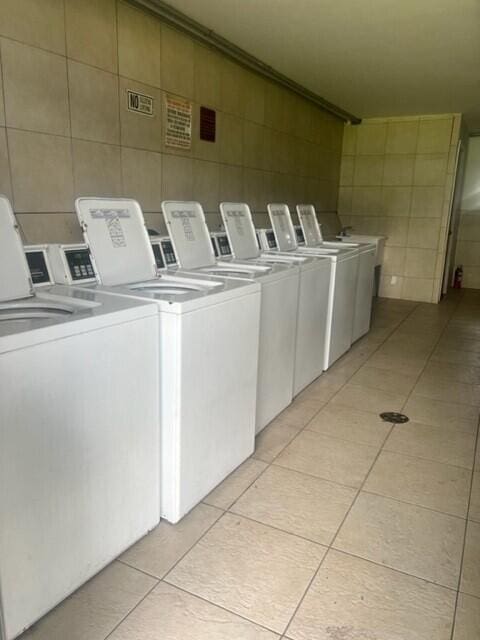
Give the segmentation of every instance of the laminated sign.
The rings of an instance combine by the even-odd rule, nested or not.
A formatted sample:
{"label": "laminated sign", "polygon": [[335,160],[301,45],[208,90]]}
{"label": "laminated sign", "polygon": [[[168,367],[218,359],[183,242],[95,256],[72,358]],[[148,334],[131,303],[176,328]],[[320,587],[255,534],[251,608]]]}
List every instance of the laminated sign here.
{"label": "laminated sign", "polygon": [[192,106],[191,102],[172,96],[166,95],[166,121],[165,146],[184,149],[190,149],[191,145],[192,129]]}

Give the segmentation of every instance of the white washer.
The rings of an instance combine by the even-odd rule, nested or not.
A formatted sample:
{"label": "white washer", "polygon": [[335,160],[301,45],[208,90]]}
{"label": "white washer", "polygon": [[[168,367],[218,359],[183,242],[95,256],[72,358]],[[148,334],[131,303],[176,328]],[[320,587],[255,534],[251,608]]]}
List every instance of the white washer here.
{"label": "white washer", "polygon": [[260,282],[262,292],[261,300],[256,423],[256,434],[260,431],[292,402],[294,387],[295,348],[299,281],[299,268],[293,264],[269,265],[252,261],[232,261],[228,253],[228,239],[221,235],[214,236],[219,242],[219,251],[228,258],[217,262],[201,204],[194,202],[180,202],[168,201],[161,204],[180,269],[199,274],[205,274]]}
{"label": "white washer", "polygon": [[229,242],[236,259],[265,264],[280,264],[291,263],[299,267],[299,289],[298,304],[296,308],[297,316],[297,329],[295,345],[294,396],[315,379],[323,372],[328,296],[331,266],[329,261],[301,256],[262,253],[258,248],[255,230],[250,209],[246,203],[222,203],[220,207]]}
{"label": "white washer", "polygon": [[374,291],[376,255],[376,246],[374,242],[366,243],[334,242],[324,241],[321,232],[314,206],[310,204],[299,204],[297,208],[297,213],[304,231],[307,248],[315,249],[324,247],[344,249],[346,247],[357,248],[359,257],[353,326],[352,333],[352,343],[367,333],[370,329],[372,306],[372,299]]}
{"label": "white washer", "polygon": [[95,267],[102,284],[95,288],[114,294],[155,301],[160,315],[161,424],[162,442],[162,516],[171,522],[176,522],[193,507],[253,452],[254,448],[260,302],[260,284],[236,280],[225,280],[166,273],[157,275],[154,255],[141,210],[137,202],[128,199],[80,198],[76,202],[77,214],[94,259]]}
{"label": "white washer", "polygon": [[327,257],[332,264],[328,306],[324,366],[326,371],[334,362],[350,348],[352,340],[358,267],[358,251],[354,248],[341,250],[334,248],[316,248],[298,247],[289,209],[286,204],[268,204],[268,210],[276,243],[280,251],[292,252],[301,255],[320,256]]}
{"label": "white washer", "polygon": [[3,195],[0,199],[0,407],[0,581],[6,639],[15,638],[155,526],[160,518],[159,474],[158,391],[158,316],[155,305],[60,286],[34,293],[25,256],[9,201]]}

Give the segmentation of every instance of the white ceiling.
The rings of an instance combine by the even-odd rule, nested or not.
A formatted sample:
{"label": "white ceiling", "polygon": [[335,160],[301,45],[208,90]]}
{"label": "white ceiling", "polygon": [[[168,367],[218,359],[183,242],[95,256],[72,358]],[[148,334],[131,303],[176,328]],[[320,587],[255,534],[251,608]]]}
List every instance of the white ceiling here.
{"label": "white ceiling", "polygon": [[359,117],[364,117],[463,112],[471,130],[480,130],[480,0],[166,0],[169,4],[317,94]]}

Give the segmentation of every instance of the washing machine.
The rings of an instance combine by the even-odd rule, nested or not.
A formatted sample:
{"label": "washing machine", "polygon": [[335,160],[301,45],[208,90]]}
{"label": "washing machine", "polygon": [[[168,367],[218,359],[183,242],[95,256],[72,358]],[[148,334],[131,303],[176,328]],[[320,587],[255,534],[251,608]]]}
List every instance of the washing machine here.
{"label": "washing machine", "polygon": [[155,258],[139,204],[131,199],[79,198],[76,202],[76,210],[101,283],[93,288],[112,294],[156,302],[160,324],[159,356],[161,376],[160,387],[162,450],[162,516],[173,523],[177,522],[253,452],[254,446],[260,310],[260,284],[251,281],[225,280],[165,272],[158,275]]}
{"label": "washing machine", "polygon": [[375,236],[359,234],[351,234],[347,231],[336,236],[337,240],[342,242],[365,243],[373,243],[376,249],[375,258],[375,272],[374,295],[378,297],[380,284],[382,268],[384,259],[384,252],[387,236]]}
{"label": "washing machine", "polygon": [[352,338],[352,343],[367,333],[370,329],[372,306],[372,300],[374,292],[377,245],[373,242],[365,243],[336,242],[324,241],[321,232],[314,206],[306,204],[297,206],[297,213],[306,237],[306,247],[315,249],[324,247],[331,248],[356,248],[359,256]]}
{"label": "washing machine", "polygon": [[180,269],[194,273],[259,282],[261,286],[261,300],[256,425],[257,434],[292,402],[294,388],[295,347],[299,282],[299,268],[292,264],[268,264],[251,261],[232,260],[226,236],[214,235],[223,259],[217,261],[202,207],[198,202],[183,202],[167,201],[162,203],[162,209]]}
{"label": "washing machine", "polygon": [[7,640],[20,634],[155,526],[160,519],[159,475],[158,388],[158,314],[154,304],[59,286],[34,289],[13,212],[6,197],[0,197],[0,421],[0,587],[3,604],[3,621]]}
{"label": "washing machine", "polygon": [[358,250],[352,247],[347,249],[298,247],[288,206],[284,204],[268,204],[268,210],[272,228],[279,251],[296,253],[300,255],[323,256],[331,261],[329,296],[327,318],[325,353],[323,368],[327,370],[334,362],[350,348],[352,341],[358,269]]}
{"label": "washing machine", "polygon": [[250,209],[246,203],[221,203],[220,208],[229,243],[236,260],[272,265],[290,263],[296,265],[299,271],[299,291],[297,309],[297,330],[295,344],[294,392],[295,396],[323,372],[327,311],[331,264],[326,260],[302,256],[274,254],[260,251],[257,242],[255,230]]}

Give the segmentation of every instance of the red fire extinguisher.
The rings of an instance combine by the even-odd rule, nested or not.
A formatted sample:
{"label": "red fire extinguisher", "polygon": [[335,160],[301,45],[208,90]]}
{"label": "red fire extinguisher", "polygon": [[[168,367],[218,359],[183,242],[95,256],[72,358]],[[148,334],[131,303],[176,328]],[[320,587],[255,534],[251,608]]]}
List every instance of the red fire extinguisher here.
{"label": "red fire extinguisher", "polygon": [[460,265],[455,270],[453,286],[454,288],[459,289],[462,287],[463,271],[463,267],[464,266]]}

